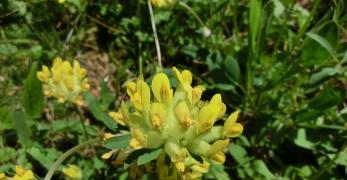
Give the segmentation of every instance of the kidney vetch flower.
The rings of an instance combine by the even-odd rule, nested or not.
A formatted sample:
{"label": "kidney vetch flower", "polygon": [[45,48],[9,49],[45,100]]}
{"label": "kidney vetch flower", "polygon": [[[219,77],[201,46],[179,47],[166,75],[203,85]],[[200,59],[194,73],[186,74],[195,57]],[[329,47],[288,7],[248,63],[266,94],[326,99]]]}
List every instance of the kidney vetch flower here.
{"label": "kidney vetch flower", "polygon": [[164,8],[173,6],[175,4],[177,0],[151,0],[151,2],[153,5],[153,6],[161,8]]}
{"label": "kidney vetch flower", "polygon": [[[225,160],[225,156],[224,152],[229,143],[229,138],[233,138],[238,136],[243,132],[243,127],[240,123],[236,123],[239,111],[237,111],[231,114],[226,120],[223,125],[215,125],[215,122],[223,117],[226,110],[226,106],[223,102],[220,94],[214,95],[210,101],[206,102],[200,100],[202,94],[205,89],[201,84],[192,88],[192,73],[187,70],[180,72],[177,68],[173,67],[173,72],[178,83],[175,91],[171,88],[169,79],[165,73],[159,73],[154,76],[151,83],[151,88],[145,81],[141,75],[136,82],[129,82],[127,85],[127,93],[130,97],[130,103],[122,102],[118,112],[110,112],[109,115],[120,124],[129,127],[131,135],[130,146],[133,150],[163,148],[164,153],[157,158],[157,171],[160,179],[164,179],[170,176],[174,179],[180,178],[189,179],[196,179],[201,177],[203,173],[207,172],[211,162],[222,164]],[[165,165],[164,160],[167,155],[171,161],[171,165]]]}
{"label": "kidney vetch flower", "polygon": [[59,57],[54,59],[53,64],[50,70],[47,66],[42,66],[42,71],[37,72],[37,78],[43,82],[43,90],[45,95],[49,97],[52,96],[58,98],[59,103],[63,103],[66,101],[72,102],[80,106],[84,105],[83,104],[83,99],[81,93],[89,90],[90,86],[88,82],[87,73],[86,69],[80,67],[80,63],[75,59],[71,65],[69,61],[64,61]]}

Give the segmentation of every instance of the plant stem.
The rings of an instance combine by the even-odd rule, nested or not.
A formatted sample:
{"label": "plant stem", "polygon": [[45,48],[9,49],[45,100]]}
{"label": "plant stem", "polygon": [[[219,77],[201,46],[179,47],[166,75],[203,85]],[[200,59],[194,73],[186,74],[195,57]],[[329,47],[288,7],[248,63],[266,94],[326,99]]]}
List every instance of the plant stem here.
{"label": "plant stem", "polygon": [[204,23],[195,11],[189,6],[185,3],[181,1],[180,0],[178,4],[187,10],[191,13],[192,13],[192,14],[197,20],[201,25],[201,26],[206,27],[206,25]]}
{"label": "plant stem", "polygon": [[[139,74],[143,74],[143,66],[142,49],[142,42],[143,41],[139,40],[138,45],[138,62],[139,70]],[[140,31],[142,31],[142,27],[141,10],[141,0],[137,0],[137,7],[136,16],[138,16],[140,21],[139,23]]]}
{"label": "plant stem", "polygon": [[86,126],[84,123],[83,118],[83,113],[81,108],[79,107],[77,107],[77,110],[80,117],[79,117],[81,125],[82,125],[83,131],[84,140],[88,140],[89,138],[88,139],[88,134]]}
{"label": "plant stem", "polygon": [[163,66],[162,65],[161,53],[159,41],[156,29],[155,22],[153,14],[153,10],[152,5],[150,0],[147,0],[149,11],[151,20],[152,30],[153,28],[153,33],[155,40],[156,48],[157,52],[158,64],[160,68],[161,70]]}
{"label": "plant stem", "polygon": [[313,7],[309,15],[309,16],[305,22],[303,26],[299,31],[299,32],[296,37],[295,37],[293,42],[293,46],[289,54],[290,58],[292,56],[293,52],[294,51],[296,46],[305,33],[310,24],[318,9],[318,5],[319,5],[321,0],[317,0],[315,1],[314,2]]}
{"label": "plant stem", "polygon": [[91,145],[95,143],[101,142],[101,140],[100,138],[96,138],[85,142],[81,144],[77,145],[74,147],[70,149],[60,156],[50,168],[45,177],[44,180],[51,180],[52,176],[53,178],[54,173],[63,162],[64,161],[71,155],[78,151],[79,150],[87,146]]}
{"label": "plant stem", "polygon": [[338,151],[334,157],[334,158],[331,159],[326,166],[325,166],[320,170],[316,173],[313,174],[312,178],[309,179],[313,180],[318,179],[323,173],[327,171],[332,167],[339,156],[339,154],[344,152],[347,146],[347,144],[344,144],[340,150],[341,151]]}

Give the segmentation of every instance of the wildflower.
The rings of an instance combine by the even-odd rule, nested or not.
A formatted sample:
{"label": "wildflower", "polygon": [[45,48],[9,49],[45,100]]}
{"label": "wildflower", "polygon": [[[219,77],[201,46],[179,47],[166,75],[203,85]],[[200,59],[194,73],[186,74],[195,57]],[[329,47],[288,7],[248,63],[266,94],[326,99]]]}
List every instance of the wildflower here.
{"label": "wildflower", "polygon": [[37,78],[44,83],[43,84],[44,94],[49,97],[52,96],[58,98],[58,102],[63,103],[66,101],[73,102],[79,106],[83,106],[83,99],[81,93],[89,90],[90,85],[89,85],[87,77],[86,78],[87,73],[86,69],[80,67],[79,61],[74,60],[72,66],[69,61],[64,61],[59,57],[54,59],[52,68],[50,69],[46,66],[42,66],[42,71],[37,72]]}
{"label": "wildflower", "polygon": [[65,1],[66,0],[58,0],[58,3],[63,4]]}
{"label": "wildflower", "polygon": [[[243,130],[243,126],[236,122],[239,111],[232,113],[227,119],[223,125],[215,125],[215,122],[223,118],[226,111],[226,105],[222,102],[222,98],[220,94],[214,95],[210,101],[206,102],[200,100],[202,94],[205,89],[201,84],[192,88],[192,73],[187,70],[180,72],[177,68],[173,67],[174,74],[178,83],[175,91],[171,88],[169,79],[165,73],[157,73],[153,78],[150,87],[144,80],[141,75],[136,82],[129,82],[127,85],[127,92],[130,97],[130,103],[126,103],[122,102],[121,109],[117,112],[110,112],[109,115],[116,121],[125,126],[128,126],[132,137],[129,143],[130,147],[135,150],[140,149],[150,149],[163,148],[163,154],[158,157],[157,162],[157,172],[160,179],[170,178],[174,179],[181,178],[193,179],[200,178],[202,174],[207,172],[211,161],[220,164],[224,163],[225,159],[224,151],[229,143],[229,138],[233,138],[239,136]],[[171,165],[167,165],[163,162],[166,155],[171,159]],[[193,156],[199,156],[203,161],[197,161]],[[128,109],[134,109],[131,113]]]}
{"label": "wildflower", "polygon": [[164,8],[173,6],[176,2],[176,0],[151,0],[151,1],[153,5],[153,6],[161,8]]}
{"label": "wildflower", "polygon": [[6,180],[7,178],[5,174],[6,173],[0,173],[0,180]]}
{"label": "wildflower", "polygon": [[74,165],[68,165],[67,167],[63,168],[62,173],[63,171],[63,173],[68,179],[73,180],[78,180],[82,179],[82,172],[80,168],[78,166]]}
{"label": "wildflower", "polygon": [[33,180],[35,179],[34,174],[31,170],[27,170],[20,166],[16,166],[15,169],[16,173],[14,177],[11,179],[16,180]]}

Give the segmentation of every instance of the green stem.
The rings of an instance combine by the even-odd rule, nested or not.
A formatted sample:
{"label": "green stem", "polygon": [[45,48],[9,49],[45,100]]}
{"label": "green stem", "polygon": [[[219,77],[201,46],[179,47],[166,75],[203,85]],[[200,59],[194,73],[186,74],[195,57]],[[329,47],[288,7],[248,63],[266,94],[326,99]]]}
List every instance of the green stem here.
{"label": "green stem", "polygon": [[[139,74],[143,74],[143,66],[142,49],[142,42],[143,41],[139,40],[138,45],[138,62],[139,70]],[[141,0],[137,0],[137,7],[136,16],[138,16],[140,21],[139,24],[140,22],[140,31],[142,31],[142,27],[141,10]]]}
{"label": "green stem", "polygon": [[[287,29],[287,25],[290,15],[286,9],[286,16],[284,21],[283,22],[281,26],[281,29],[279,33],[279,36],[276,41],[274,47],[272,55],[274,57],[276,53],[282,39],[283,34],[285,34],[285,30]],[[293,1],[290,7],[290,9],[293,9],[295,5],[295,3],[297,2]]]}
{"label": "green stem", "polygon": [[151,23],[152,27],[155,40],[156,49],[157,51],[158,65],[161,70],[163,66],[162,65],[161,53],[159,41],[156,29],[155,22],[154,18],[152,5],[150,0],[147,0],[148,4],[149,11],[150,15]]}
{"label": "green stem", "polygon": [[207,27],[195,11],[189,6],[185,3],[181,1],[180,0],[178,4],[187,10],[191,13],[192,13],[192,14],[197,20],[201,25],[201,26],[206,27]]}
{"label": "green stem", "polygon": [[295,48],[301,38],[302,38],[310,24],[318,9],[318,6],[321,0],[316,0],[313,5],[312,11],[310,12],[309,16],[305,22],[303,26],[299,31],[298,35],[295,38],[293,42],[293,46],[290,52],[289,56],[291,56],[292,55]]}
{"label": "green stem", "polygon": [[44,180],[51,180],[52,176],[53,178],[54,173],[63,162],[64,161],[71,155],[78,151],[79,150],[87,146],[92,145],[92,144],[101,142],[101,139],[99,138],[95,138],[97,139],[93,139],[78,145],[70,149],[60,156],[50,168],[45,177]]}
{"label": "green stem", "polygon": [[81,125],[82,125],[83,131],[84,140],[88,140],[89,138],[88,139],[88,134],[86,126],[83,120],[83,113],[81,108],[77,107],[78,115],[79,113],[80,119],[79,117],[80,121]]}
{"label": "green stem", "polygon": [[329,163],[316,173],[313,174],[312,178],[309,178],[312,180],[319,179],[321,175],[330,169],[331,169],[331,168],[334,164],[338,157],[339,157],[340,153],[343,153],[345,150],[347,146],[347,144],[344,144],[340,150],[340,151],[336,153],[336,154],[329,162]]}

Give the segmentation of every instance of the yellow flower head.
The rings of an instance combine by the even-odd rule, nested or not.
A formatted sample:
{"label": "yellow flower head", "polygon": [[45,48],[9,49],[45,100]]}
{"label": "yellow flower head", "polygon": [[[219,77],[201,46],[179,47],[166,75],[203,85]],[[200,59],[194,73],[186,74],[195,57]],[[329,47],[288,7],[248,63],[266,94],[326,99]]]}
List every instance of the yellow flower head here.
{"label": "yellow flower head", "polygon": [[[120,124],[129,127],[131,135],[130,147],[134,149],[140,149],[144,148],[149,149],[163,148],[166,155],[171,159],[172,164],[170,167],[162,165],[159,169],[159,177],[166,177],[168,169],[174,169],[178,177],[192,179],[198,178],[208,171],[209,165],[209,161],[222,164],[225,160],[224,151],[229,143],[229,138],[233,138],[239,136],[243,130],[242,124],[235,123],[239,112],[232,113],[227,119],[224,125],[215,125],[215,122],[223,118],[226,111],[226,105],[222,102],[222,98],[220,94],[214,95],[210,101],[206,102],[200,100],[202,94],[205,89],[202,85],[192,87],[192,73],[187,70],[181,72],[173,66],[173,70],[177,83],[175,90],[170,86],[170,81],[166,74],[162,73],[156,74],[153,78],[150,87],[144,80],[141,75],[136,82],[129,82],[127,85],[127,92],[130,97],[130,103],[126,103],[122,102],[121,109],[117,112],[110,112],[109,115]],[[193,155],[200,156],[203,161],[200,162],[193,158]],[[157,163],[162,164],[159,158]]]}
{"label": "yellow flower head", "polygon": [[37,72],[37,78],[44,83],[43,84],[44,94],[47,96],[52,96],[58,98],[59,103],[63,103],[66,101],[72,102],[80,106],[84,105],[83,104],[83,99],[81,93],[89,90],[90,86],[88,82],[88,78],[86,77],[87,73],[86,69],[80,67],[79,62],[75,60],[71,65],[69,61],[64,61],[59,57],[53,60],[53,65],[50,70],[47,66],[42,66],[42,71]]}
{"label": "yellow flower head", "polygon": [[80,168],[78,166],[74,165],[68,165],[67,167],[63,168],[62,173],[63,171],[63,173],[68,179],[73,180],[78,180],[82,179],[82,172]]}
{"label": "yellow flower head", "polygon": [[35,179],[34,174],[31,170],[27,170],[20,166],[16,166],[15,170],[16,172],[15,176],[11,179],[16,180],[33,180]]}
{"label": "yellow flower head", "polygon": [[176,2],[176,0],[151,0],[151,1],[153,5],[153,6],[161,8],[164,8],[173,6]]}
{"label": "yellow flower head", "polygon": [[63,4],[65,1],[66,0],[58,0],[58,3]]}
{"label": "yellow flower head", "polygon": [[0,180],[6,180],[7,178],[5,174],[6,173],[0,173]]}

